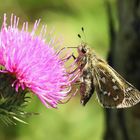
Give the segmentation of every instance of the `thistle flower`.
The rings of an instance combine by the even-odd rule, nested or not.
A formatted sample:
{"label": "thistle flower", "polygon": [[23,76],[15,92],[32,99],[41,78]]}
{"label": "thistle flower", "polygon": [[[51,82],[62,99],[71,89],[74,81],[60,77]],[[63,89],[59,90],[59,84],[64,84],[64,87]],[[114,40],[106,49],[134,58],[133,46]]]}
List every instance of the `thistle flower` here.
{"label": "thistle flower", "polygon": [[54,40],[47,42],[45,39],[46,32],[46,28],[47,27],[43,26],[39,36],[35,35],[35,33],[39,25],[40,20],[36,21],[32,30],[30,34],[28,31],[28,22],[23,23],[22,29],[20,31],[18,27],[19,19],[15,16],[11,15],[11,24],[7,27],[6,20],[6,13],[4,19],[0,33],[0,65],[4,68],[0,72],[3,73],[7,73],[16,78],[16,79],[11,86],[15,87],[16,91],[20,88],[23,90],[26,88],[28,89],[38,96],[38,97],[45,106],[49,108],[50,107],[56,108],[58,103],[60,103],[63,99],[67,98],[71,90],[71,86],[78,76],[79,75],[77,70],[69,74],[64,65],[71,56],[66,55],[66,58],[60,58],[60,53],[54,49],[55,45]]}

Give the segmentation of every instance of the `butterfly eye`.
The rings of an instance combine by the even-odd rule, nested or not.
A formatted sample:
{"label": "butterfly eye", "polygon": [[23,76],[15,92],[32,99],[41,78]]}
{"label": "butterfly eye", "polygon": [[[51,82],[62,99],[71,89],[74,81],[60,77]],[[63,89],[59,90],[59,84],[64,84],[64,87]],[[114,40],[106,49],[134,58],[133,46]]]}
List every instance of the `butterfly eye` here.
{"label": "butterfly eye", "polygon": [[81,51],[82,53],[86,53],[87,51],[87,49],[86,48],[82,48]]}

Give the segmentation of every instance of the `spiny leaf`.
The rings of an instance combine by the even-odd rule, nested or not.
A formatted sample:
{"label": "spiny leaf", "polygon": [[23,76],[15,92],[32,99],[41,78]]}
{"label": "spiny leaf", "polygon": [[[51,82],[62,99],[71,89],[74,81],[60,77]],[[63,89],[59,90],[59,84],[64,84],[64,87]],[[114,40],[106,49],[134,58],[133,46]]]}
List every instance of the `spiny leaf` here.
{"label": "spiny leaf", "polygon": [[29,91],[19,89],[18,94],[15,90],[11,85],[14,80],[12,76],[5,74],[1,74],[0,72],[0,121],[6,124],[7,125],[12,124],[16,124],[16,121],[22,122],[23,123],[27,123],[20,118],[25,118],[28,113],[23,111],[23,107],[25,107],[26,106],[28,102],[27,99],[30,98],[26,96],[28,92]]}

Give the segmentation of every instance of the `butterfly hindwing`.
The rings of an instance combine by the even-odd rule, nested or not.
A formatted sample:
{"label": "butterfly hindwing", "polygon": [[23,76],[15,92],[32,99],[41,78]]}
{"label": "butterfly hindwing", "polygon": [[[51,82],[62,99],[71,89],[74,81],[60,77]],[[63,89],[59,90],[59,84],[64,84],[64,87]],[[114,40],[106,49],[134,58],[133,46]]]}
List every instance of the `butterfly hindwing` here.
{"label": "butterfly hindwing", "polygon": [[93,94],[94,92],[95,86],[94,88],[93,77],[91,71],[89,67],[87,69],[86,66],[83,70],[82,75],[80,78],[81,83],[80,84],[80,88],[81,102],[82,105],[86,105],[86,104],[89,100]]}

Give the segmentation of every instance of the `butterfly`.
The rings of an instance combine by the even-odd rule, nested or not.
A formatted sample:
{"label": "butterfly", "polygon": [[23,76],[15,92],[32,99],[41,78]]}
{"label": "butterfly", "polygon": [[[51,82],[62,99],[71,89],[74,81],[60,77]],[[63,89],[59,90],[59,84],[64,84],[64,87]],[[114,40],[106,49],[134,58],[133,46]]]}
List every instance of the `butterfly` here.
{"label": "butterfly", "polygon": [[140,100],[140,92],[133,85],[128,82],[118,73],[104,60],[97,55],[94,50],[91,49],[86,43],[82,42],[77,48],[78,56],[74,58],[77,65],[80,70],[80,76],[79,80],[80,82],[80,86],[81,104],[84,105],[89,101],[95,90],[97,94],[97,97],[102,106],[106,108],[124,108],[131,107],[138,103]]}

